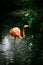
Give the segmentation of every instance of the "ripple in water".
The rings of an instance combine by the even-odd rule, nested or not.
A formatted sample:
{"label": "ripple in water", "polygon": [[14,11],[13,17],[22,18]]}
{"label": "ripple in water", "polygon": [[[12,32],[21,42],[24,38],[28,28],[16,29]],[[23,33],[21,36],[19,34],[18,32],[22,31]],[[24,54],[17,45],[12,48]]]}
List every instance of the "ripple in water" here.
{"label": "ripple in water", "polygon": [[[2,39],[1,51],[4,51],[0,54],[2,54],[3,57],[4,55],[4,57],[7,61],[7,65],[8,65],[9,61],[9,59],[11,63],[15,62],[16,61],[16,62],[21,63],[23,62],[28,58],[29,54],[29,50],[31,50],[32,43],[29,44],[28,40],[29,42],[29,38],[27,41],[27,39],[23,40],[21,40],[17,38],[16,39],[16,45],[17,49],[14,48],[14,37],[10,37],[6,36]],[[29,46],[26,46],[27,43]],[[30,61],[30,58],[27,60]],[[29,47],[30,47],[30,48],[29,49]],[[15,59],[16,59],[16,60],[15,60]]]}

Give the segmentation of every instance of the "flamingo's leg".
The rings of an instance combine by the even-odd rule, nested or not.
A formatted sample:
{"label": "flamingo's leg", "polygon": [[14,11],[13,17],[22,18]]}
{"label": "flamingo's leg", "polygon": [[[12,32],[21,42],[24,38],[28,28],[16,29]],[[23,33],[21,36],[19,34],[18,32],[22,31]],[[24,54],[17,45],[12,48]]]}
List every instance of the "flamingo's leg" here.
{"label": "flamingo's leg", "polygon": [[14,46],[16,49],[16,36],[14,39]]}

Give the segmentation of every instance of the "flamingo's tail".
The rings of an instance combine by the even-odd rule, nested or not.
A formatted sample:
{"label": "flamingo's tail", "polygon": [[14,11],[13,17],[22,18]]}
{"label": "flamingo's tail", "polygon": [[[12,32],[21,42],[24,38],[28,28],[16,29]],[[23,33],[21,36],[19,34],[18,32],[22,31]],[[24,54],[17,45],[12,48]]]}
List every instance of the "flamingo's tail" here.
{"label": "flamingo's tail", "polygon": [[7,33],[8,36],[11,36],[9,35],[11,34]]}

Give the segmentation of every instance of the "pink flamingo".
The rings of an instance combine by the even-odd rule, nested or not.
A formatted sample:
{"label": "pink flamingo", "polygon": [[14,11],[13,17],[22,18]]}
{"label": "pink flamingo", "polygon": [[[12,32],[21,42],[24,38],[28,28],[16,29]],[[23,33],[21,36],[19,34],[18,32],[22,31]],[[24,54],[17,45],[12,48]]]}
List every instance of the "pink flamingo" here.
{"label": "pink flamingo", "polygon": [[[21,37],[21,32],[19,28],[17,27],[15,27],[9,30],[11,31],[8,32],[8,36],[10,36],[10,35],[14,37],[15,37],[16,40],[16,36],[17,37],[22,40],[25,38],[25,30],[24,29],[28,27],[28,25],[24,25],[23,28],[22,32],[22,36]],[[15,46],[15,41],[14,44]]]}

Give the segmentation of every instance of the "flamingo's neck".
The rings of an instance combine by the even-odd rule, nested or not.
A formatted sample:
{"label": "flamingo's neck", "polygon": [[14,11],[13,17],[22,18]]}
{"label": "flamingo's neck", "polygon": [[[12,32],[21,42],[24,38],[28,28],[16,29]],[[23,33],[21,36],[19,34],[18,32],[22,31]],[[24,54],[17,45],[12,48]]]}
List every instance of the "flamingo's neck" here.
{"label": "flamingo's neck", "polygon": [[20,34],[19,38],[21,39],[24,39],[25,37],[25,32],[24,27],[22,31],[22,37]]}

